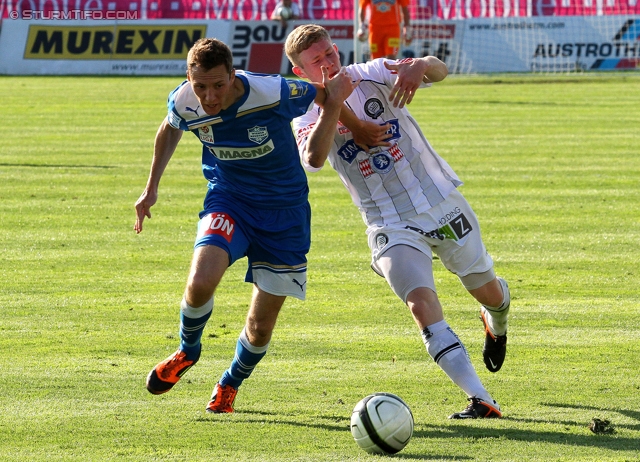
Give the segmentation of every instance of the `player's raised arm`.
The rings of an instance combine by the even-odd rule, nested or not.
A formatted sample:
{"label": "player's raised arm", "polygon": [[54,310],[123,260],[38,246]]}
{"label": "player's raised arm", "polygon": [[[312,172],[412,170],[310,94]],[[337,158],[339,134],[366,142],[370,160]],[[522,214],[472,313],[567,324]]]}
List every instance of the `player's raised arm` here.
{"label": "player's raised arm", "polygon": [[331,79],[328,75],[328,68],[322,67],[323,84],[312,83],[317,91],[316,102],[323,110],[306,144],[305,157],[306,163],[315,168],[319,168],[324,164],[332,144],[335,130],[345,101],[360,82],[353,82],[343,67]]}
{"label": "player's raised arm", "polygon": [[411,102],[414,96],[416,91],[422,83],[433,83],[441,81],[448,75],[448,70],[446,64],[434,56],[428,56],[418,59],[409,58],[394,62],[390,61],[385,61],[385,67],[398,75],[389,97],[395,107],[403,107]]}
{"label": "player's raised arm", "polygon": [[[359,81],[352,82],[343,67],[340,72],[329,80],[327,70],[323,69],[323,85],[313,84],[318,92],[315,102],[326,110],[324,106],[326,103],[325,99],[330,92],[333,104],[340,104],[341,108],[336,124],[338,120],[352,132],[354,142],[365,151],[374,146],[382,146],[386,147],[392,145],[386,141],[392,135],[388,132],[390,124],[381,125],[359,119],[344,102],[358,85]],[[328,151],[335,128],[335,123],[332,128],[329,120],[334,120],[336,113],[324,117],[320,130],[314,129],[315,136],[311,137],[306,149],[306,160],[313,168],[320,168],[326,159]]]}
{"label": "player's raised arm", "polygon": [[150,174],[145,189],[135,204],[136,214],[136,221],[134,227],[135,233],[140,233],[143,227],[142,225],[145,217],[151,218],[150,208],[156,203],[159,183],[164,171],[170,160],[182,136],[182,131],[171,126],[165,118],[160,126],[156,134],[154,145],[154,151]]}

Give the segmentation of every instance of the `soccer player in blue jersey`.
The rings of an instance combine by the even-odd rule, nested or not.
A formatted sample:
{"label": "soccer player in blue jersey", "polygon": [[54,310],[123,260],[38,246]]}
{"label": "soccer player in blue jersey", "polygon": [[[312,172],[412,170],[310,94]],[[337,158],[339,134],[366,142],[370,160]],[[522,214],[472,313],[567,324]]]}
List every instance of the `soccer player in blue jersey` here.
{"label": "soccer player in blue jersey", "polygon": [[168,392],[200,357],[202,332],[214,308],[214,293],[228,267],[245,255],[249,260],[245,281],[253,284],[253,294],[245,324],[237,342],[235,357],[216,385],[206,411],[216,413],[230,413],[239,387],[267,352],[278,314],[287,296],[305,299],[307,256],[310,245],[310,212],[307,182],[290,124],[292,119],[303,114],[317,103],[323,105],[326,117],[333,118],[335,124],[345,100],[357,84],[342,72],[320,84],[285,79],[278,75],[265,75],[233,70],[231,51],[227,45],[217,39],[201,39],[194,44],[187,57],[187,79],[169,94],[168,115],[161,124],[156,135],[151,169],[146,187],[135,205],[137,218],[134,228],[140,234],[145,217],[151,218],[150,208],[157,202],[160,179],[171,158],[184,131],[191,131],[202,142],[202,166],[208,189],[198,225],[193,257],[180,312],[180,345],[176,352],[153,368],[147,378],[147,388],[153,395]]}

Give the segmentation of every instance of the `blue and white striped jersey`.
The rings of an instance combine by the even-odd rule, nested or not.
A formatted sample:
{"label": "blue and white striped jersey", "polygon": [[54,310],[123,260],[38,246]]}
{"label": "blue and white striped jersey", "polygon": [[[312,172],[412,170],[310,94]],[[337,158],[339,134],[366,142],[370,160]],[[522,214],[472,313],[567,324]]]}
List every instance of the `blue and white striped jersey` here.
{"label": "blue and white striped jersey", "polygon": [[297,206],[307,201],[308,187],[305,172],[301,165],[296,143],[291,128],[292,119],[305,113],[312,107],[316,92],[314,87],[307,82],[285,79],[278,75],[267,75],[236,71],[236,77],[242,81],[245,87],[245,92],[241,99],[228,108],[211,117],[202,110],[189,82],[185,81],[168,96],[168,122],[175,128],[194,133],[203,144],[202,165],[204,176],[209,181],[210,195],[222,194],[232,199],[263,208],[279,209]]}

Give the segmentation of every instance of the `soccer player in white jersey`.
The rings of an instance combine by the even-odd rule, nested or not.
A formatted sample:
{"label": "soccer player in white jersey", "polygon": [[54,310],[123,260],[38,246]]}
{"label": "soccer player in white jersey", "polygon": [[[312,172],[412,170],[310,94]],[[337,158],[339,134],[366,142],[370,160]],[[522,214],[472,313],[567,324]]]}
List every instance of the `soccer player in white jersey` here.
{"label": "soccer player in white jersey", "polygon": [[[293,120],[303,165],[310,172],[318,171],[327,159],[349,191],[367,226],[368,243],[372,253],[372,269],[387,280],[392,290],[405,302],[421,332],[428,353],[444,371],[467,395],[470,402],[464,410],[453,414],[450,418],[483,418],[502,417],[500,407],[483,386],[460,340],[444,319],[442,308],[436,293],[432,264],[432,252],[438,255],[445,267],[458,276],[464,286],[481,305],[480,311],[485,330],[484,361],[489,371],[496,372],[502,366],[506,352],[507,314],[511,299],[506,282],[495,275],[492,261],[483,244],[477,219],[472,209],[457,189],[462,183],[451,168],[434,150],[404,105],[410,103],[416,90],[447,77],[446,65],[434,56],[419,59],[394,61],[383,58],[346,67],[347,72],[358,86],[345,102],[361,120],[388,129],[388,138],[385,143],[363,145],[362,138],[365,134],[352,131],[340,124],[332,123],[318,107]],[[329,76],[341,69],[338,51],[325,28],[311,24],[297,27],[287,38],[285,49],[296,75],[314,82],[322,78],[321,67],[327,68]]]}
{"label": "soccer player in white jersey", "polygon": [[279,312],[287,296],[305,299],[307,256],[310,245],[310,212],[307,183],[291,128],[291,121],[311,108],[315,98],[329,114],[339,114],[354,85],[344,72],[339,72],[319,85],[296,80],[287,80],[278,75],[263,75],[233,70],[230,47],[215,39],[201,39],[194,44],[187,57],[187,79],[169,94],[168,115],[161,124],[156,135],[151,169],[146,187],[135,205],[137,218],[134,228],[140,234],[145,217],[151,218],[150,208],[156,203],[160,179],[184,131],[191,131],[202,142],[202,168],[208,187],[198,226],[191,268],[181,304],[180,319],[180,344],[177,351],[152,369],[147,378],[147,390],[155,395],[169,391],[200,358],[202,333],[214,307],[214,292],[228,267],[243,256],[249,258],[245,281],[253,284],[253,295],[244,327],[237,342],[235,358],[216,385],[206,411],[216,413],[231,413],[238,388],[266,353]]}

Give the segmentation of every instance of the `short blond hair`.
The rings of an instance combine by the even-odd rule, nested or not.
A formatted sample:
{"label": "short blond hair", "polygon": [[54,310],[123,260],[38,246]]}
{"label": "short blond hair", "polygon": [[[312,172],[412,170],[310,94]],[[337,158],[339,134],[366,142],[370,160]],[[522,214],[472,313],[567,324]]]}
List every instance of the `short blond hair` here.
{"label": "short blond hair", "polygon": [[296,27],[289,35],[285,43],[285,53],[293,65],[301,67],[299,59],[300,54],[314,44],[325,39],[331,41],[331,38],[327,30],[322,26],[315,24],[307,24]]}

